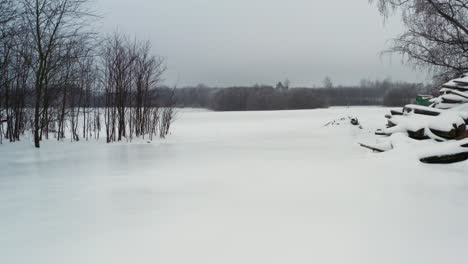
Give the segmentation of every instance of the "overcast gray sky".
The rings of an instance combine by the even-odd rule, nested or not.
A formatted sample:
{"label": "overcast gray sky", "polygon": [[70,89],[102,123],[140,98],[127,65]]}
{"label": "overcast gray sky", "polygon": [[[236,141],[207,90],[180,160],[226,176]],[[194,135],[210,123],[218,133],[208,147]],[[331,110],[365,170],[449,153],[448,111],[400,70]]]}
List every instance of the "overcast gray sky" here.
{"label": "overcast gray sky", "polygon": [[151,40],[155,53],[167,59],[168,70],[165,76],[166,84],[182,86],[203,83],[214,86],[249,85],[257,83],[273,84],[286,78],[290,79],[292,86],[306,86],[320,85],[325,76],[330,76],[335,84],[356,84],[361,78],[380,79],[390,77],[395,80],[416,81],[425,81],[425,74],[417,73],[410,68],[402,65],[400,57],[382,57],[378,54],[386,47],[387,41],[403,30],[397,18],[384,23],[376,8],[368,4],[368,0],[166,0],[96,0],[99,7],[99,13],[103,15],[101,30],[109,32],[117,30],[128,33],[138,38]]}

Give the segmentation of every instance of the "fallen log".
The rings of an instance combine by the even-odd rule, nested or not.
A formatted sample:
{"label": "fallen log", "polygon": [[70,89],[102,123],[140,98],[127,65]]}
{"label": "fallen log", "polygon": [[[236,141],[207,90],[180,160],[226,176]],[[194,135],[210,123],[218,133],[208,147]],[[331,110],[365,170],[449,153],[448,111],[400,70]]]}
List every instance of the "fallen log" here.
{"label": "fallen log", "polygon": [[375,135],[384,136],[388,136],[392,135],[390,133],[386,133],[382,130],[381,129],[377,129],[375,133]]}
{"label": "fallen log", "polygon": [[441,114],[441,110],[429,107],[427,107],[416,105],[408,105],[404,107],[403,111],[404,113],[408,113],[412,112],[416,114],[432,116],[437,116]]}
{"label": "fallen log", "polygon": [[450,89],[453,89],[461,91],[467,91],[468,89],[468,83],[465,82],[468,81],[463,79],[465,78],[460,78],[458,79],[452,80],[442,85],[442,87]]}
{"label": "fallen log", "polygon": [[425,134],[425,129],[423,128],[416,131],[407,130],[408,136],[413,139],[419,140],[423,140],[428,139],[430,138]]}
{"label": "fallen log", "polygon": [[444,110],[451,109],[460,105],[461,104],[451,103],[441,103],[443,102],[435,104],[435,107],[440,110]]}
{"label": "fallen log", "polygon": [[446,91],[446,93],[440,96],[443,100],[447,100],[450,101],[450,100],[462,103],[466,103],[468,100],[468,93],[466,93],[454,90],[448,90],[450,91]]}
{"label": "fallen log", "polygon": [[429,128],[431,132],[437,136],[442,138],[451,140],[456,139],[463,139],[467,131],[466,130],[466,125],[464,124],[457,127],[454,124],[454,128],[449,131],[441,131],[436,129],[430,128]]}
{"label": "fallen log", "polygon": [[403,115],[403,112],[401,111],[394,110],[390,110],[392,116],[393,115]]}
{"label": "fallen log", "polygon": [[467,82],[468,80],[467,80],[456,79],[452,81],[460,88],[467,89],[468,89],[468,82]]}
{"label": "fallen log", "polygon": [[466,130],[466,131],[457,137],[456,140],[462,140],[468,138],[468,130]]}
{"label": "fallen log", "polygon": [[375,152],[379,152],[380,153],[385,152],[389,149],[385,149],[381,147],[377,146],[371,146],[367,144],[361,143],[359,143],[360,146],[364,148],[369,149]]}
{"label": "fallen log", "polygon": [[429,164],[448,164],[460,162],[468,160],[468,152],[459,152],[461,153],[448,154],[444,155],[440,155],[425,157],[420,159],[421,162]]}
{"label": "fallen log", "polygon": [[387,128],[395,127],[397,124],[395,124],[390,118],[387,122]]}
{"label": "fallen log", "polygon": [[457,99],[453,97],[448,98],[444,96],[443,95],[441,103],[445,105],[457,104],[461,104],[466,103],[468,102],[468,100],[464,99]]}
{"label": "fallen log", "polygon": [[448,92],[451,94],[454,94],[463,98],[464,98],[468,99],[468,93],[464,92],[456,91],[457,90],[453,90]]}

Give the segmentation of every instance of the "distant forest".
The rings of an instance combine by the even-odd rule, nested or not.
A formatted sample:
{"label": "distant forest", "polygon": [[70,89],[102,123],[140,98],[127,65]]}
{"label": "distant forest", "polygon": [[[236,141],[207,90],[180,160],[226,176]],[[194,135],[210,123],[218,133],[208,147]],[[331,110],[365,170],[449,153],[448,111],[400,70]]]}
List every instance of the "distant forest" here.
{"label": "distant forest", "polygon": [[[310,88],[300,87],[290,88],[280,82],[275,87],[266,85],[256,85],[249,87],[236,87],[220,88],[208,87],[204,85],[199,85],[195,87],[186,87],[173,90],[177,107],[205,108],[217,111],[244,111],[267,110],[307,109],[324,108],[332,106],[367,106],[371,105],[386,106],[402,106],[413,102],[418,94],[432,94],[432,87],[421,84],[401,82],[394,82],[387,79],[382,81],[374,81],[362,80],[358,86],[334,86],[330,84],[324,86],[324,88]],[[167,94],[170,88],[161,88],[161,94]]]}
{"label": "distant forest", "polygon": [[[237,86],[233,87],[209,87],[205,85],[199,85],[191,87],[176,88],[165,86],[159,86],[146,94],[146,105],[151,106],[156,106],[160,108],[204,108],[216,111],[246,111],[312,109],[336,106],[403,106],[414,102],[418,94],[430,94],[436,95],[437,90],[430,86],[419,83],[395,82],[389,80],[377,81],[362,80],[358,86],[332,86],[316,88],[298,87],[290,88],[280,82],[275,87],[267,85],[256,85],[248,87]],[[89,94],[88,107],[107,108],[106,93],[105,92]],[[35,103],[34,97],[26,97],[25,107],[33,107]],[[135,107],[134,102],[128,101],[123,103],[127,107]],[[128,96],[132,98],[137,97],[136,92],[129,92]],[[27,95],[35,92],[27,90]]]}

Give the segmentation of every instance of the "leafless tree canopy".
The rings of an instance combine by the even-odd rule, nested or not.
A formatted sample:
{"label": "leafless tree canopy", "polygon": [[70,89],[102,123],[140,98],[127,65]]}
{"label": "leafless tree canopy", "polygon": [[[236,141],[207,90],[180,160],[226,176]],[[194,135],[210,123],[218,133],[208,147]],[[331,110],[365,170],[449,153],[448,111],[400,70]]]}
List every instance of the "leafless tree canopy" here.
{"label": "leafless tree canopy", "polygon": [[99,138],[102,124],[101,120],[105,120],[107,141],[121,140],[147,136],[151,138],[157,134],[162,137],[166,136],[173,118],[173,112],[157,105],[156,87],[164,70],[164,61],[158,57],[151,54],[151,44],[146,42],[130,42],[125,35],[116,34],[104,40],[91,30],[90,26],[97,17],[90,12],[88,0],[0,0],[0,143],[4,137],[12,142],[17,141],[28,131],[32,131],[35,146],[39,147],[42,140],[52,136],[61,141],[69,136],[71,140],[77,141],[81,139]]}
{"label": "leafless tree canopy", "polygon": [[159,105],[154,103],[157,99],[156,86],[165,69],[163,60],[150,54],[151,46],[149,42],[145,42],[129,41],[126,37],[117,33],[107,38],[103,46],[102,67],[103,82],[105,101],[105,116],[106,136],[107,142],[119,141],[126,137],[130,138],[147,136],[151,139],[157,132],[159,127],[160,136],[165,137],[169,132],[170,123],[173,119],[172,105],[168,107],[171,111],[169,116],[165,115],[167,108],[160,109]]}
{"label": "leafless tree canopy", "polygon": [[393,52],[398,52],[404,55],[410,62],[415,63],[415,65],[428,68],[438,74],[438,76],[444,79],[450,78],[468,71],[468,0],[370,0],[376,3],[380,12],[386,17],[395,11],[402,14],[404,24],[406,27],[406,31],[395,39],[390,49]]}

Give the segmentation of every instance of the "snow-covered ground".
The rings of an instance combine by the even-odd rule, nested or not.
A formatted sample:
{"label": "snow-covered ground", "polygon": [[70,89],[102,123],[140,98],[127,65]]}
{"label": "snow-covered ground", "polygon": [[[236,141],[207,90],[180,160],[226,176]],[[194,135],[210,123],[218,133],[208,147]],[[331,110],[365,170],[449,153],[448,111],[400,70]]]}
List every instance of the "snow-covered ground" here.
{"label": "snow-covered ground", "polygon": [[[364,264],[423,264],[468,263],[468,162],[451,165],[426,165],[418,161],[418,151],[410,147],[402,147],[388,153],[374,154],[358,146],[357,141],[373,141],[372,131],[385,125],[384,115],[389,109],[373,107],[360,107],[301,111],[215,113],[206,111],[181,111],[168,140],[151,143],[114,144],[92,143],[46,142],[40,150],[33,149],[30,142],[0,145],[0,263],[11,264],[118,264],[122,263],[195,264],[273,264],[277,263]],[[323,127],[327,122],[349,115],[358,116],[364,130],[345,124]]]}

